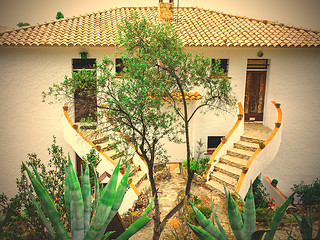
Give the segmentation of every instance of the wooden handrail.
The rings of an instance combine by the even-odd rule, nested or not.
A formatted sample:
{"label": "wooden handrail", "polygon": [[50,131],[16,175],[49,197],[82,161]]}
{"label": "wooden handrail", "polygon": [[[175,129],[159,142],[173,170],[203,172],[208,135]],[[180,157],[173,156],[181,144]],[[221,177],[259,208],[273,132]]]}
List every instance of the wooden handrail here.
{"label": "wooden handrail", "polygon": [[221,139],[221,143],[219,145],[215,150],[211,156],[209,161],[206,165],[206,169],[203,175],[204,178],[207,178],[209,171],[214,160],[216,156],[219,152],[223,146],[228,140],[237,128],[242,120],[243,118],[243,107],[241,102],[238,102],[238,106],[239,110],[238,118],[236,122],[232,128],[225,137]]}
{"label": "wooden handrail", "polygon": [[[248,170],[255,159],[258,155],[271,141],[275,136],[277,132],[278,132],[282,122],[282,111],[280,107],[280,104],[275,102],[276,101],[270,101],[273,103],[277,110],[278,116],[277,121],[275,124],[275,126],[272,132],[267,139],[263,144],[259,144],[259,147],[250,158],[247,163],[244,169]],[[235,191],[239,193],[241,187],[247,172],[248,171],[243,171],[241,174],[241,175],[236,186]]]}
{"label": "wooden handrail", "polygon": [[[99,147],[91,142],[81,131],[79,126],[73,123],[68,113],[68,104],[66,103],[63,107],[65,117],[70,125],[83,139],[97,151],[101,154],[111,163],[116,167],[117,165],[117,163],[112,159],[104,152],[101,149],[101,147]],[[135,185],[131,183],[130,186],[138,196],[140,195],[140,191],[137,189]],[[123,175],[121,172],[120,173]]]}

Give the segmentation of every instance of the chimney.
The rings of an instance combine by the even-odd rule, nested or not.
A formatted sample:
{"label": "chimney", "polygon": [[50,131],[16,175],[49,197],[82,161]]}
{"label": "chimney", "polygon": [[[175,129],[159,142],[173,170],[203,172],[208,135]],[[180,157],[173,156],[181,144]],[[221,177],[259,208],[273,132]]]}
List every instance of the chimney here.
{"label": "chimney", "polygon": [[173,0],[169,0],[169,2],[164,3],[163,0],[159,0],[159,9],[158,7],[159,15],[159,22],[163,23],[167,21],[168,20],[170,21],[174,19],[174,4]]}

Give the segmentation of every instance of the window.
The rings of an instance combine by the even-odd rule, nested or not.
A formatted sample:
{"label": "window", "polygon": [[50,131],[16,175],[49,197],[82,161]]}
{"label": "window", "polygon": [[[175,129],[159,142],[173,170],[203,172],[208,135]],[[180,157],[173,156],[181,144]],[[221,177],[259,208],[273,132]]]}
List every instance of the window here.
{"label": "window", "polygon": [[122,72],[125,66],[124,61],[124,60],[120,58],[116,58],[116,71],[117,75],[121,75]]}
{"label": "window", "polygon": [[209,153],[213,153],[214,151],[218,146],[221,142],[221,138],[224,136],[208,136],[207,148],[207,152]]}
{"label": "window", "polygon": [[224,72],[224,73],[228,74],[228,71],[229,59],[212,59],[212,66],[218,65],[220,61],[220,68],[222,68]]}
{"label": "window", "polygon": [[[97,121],[97,116],[96,112],[97,104],[96,90],[97,84],[97,80],[95,68],[96,59],[72,59],[72,65],[74,73],[82,73],[80,74],[73,74],[73,78],[77,81],[79,81],[86,86],[86,89],[77,88],[75,91],[74,96],[75,118],[75,122],[80,122],[83,118],[87,119],[90,117],[94,123]],[[80,71],[84,69],[86,71]]]}
{"label": "window", "polygon": [[267,69],[269,65],[268,60],[269,59],[248,59],[247,65],[247,69],[257,69],[261,70],[263,69]]}
{"label": "window", "polygon": [[83,69],[94,69],[96,64],[96,59],[73,59],[73,71],[75,71]]}

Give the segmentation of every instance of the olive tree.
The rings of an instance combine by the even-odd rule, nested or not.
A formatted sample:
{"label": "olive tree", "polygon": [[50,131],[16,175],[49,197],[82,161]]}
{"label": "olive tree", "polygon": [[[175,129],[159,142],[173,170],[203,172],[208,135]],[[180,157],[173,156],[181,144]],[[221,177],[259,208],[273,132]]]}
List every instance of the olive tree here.
{"label": "olive tree", "polygon": [[[104,57],[102,62],[97,65],[97,73],[94,75],[85,71],[81,71],[70,78],[66,77],[64,82],[55,85],[43,96],[52,95],[58,97],[64,95],[72,97],[76,90],[88,86],[87,81],[94,79],[96,86],[95,91],[89,90],[84,92],[98,96],[96,109],[104,109],[115,127],[114,130],[122,132],[126,137],[125,141],[130,141],[134,146],[136,151],[147,163],[150,182],[152,193],[155,197],[154,234],[152,239],[159,239],[167,221],[183,206],[184,200],[180,202],[161,220],[158,193],[153,175],[154,163],[167,158],[166,151],[160,140],[165,137],[174,142],[179,142],[178,134],[183,132],[185,137],[188,178],[184,195],[189,196],[194,172],[190,168],[191,151],[189,131],[190,121],[200,109],[224,109],[235,104],[235,100],[231,95],[231,89],[230,82],[218,64],[212,66],[210,59],[200,55],[193,56],[184,46],[179,36],[169,22],[164,24],[154,24],[144,19],[140,19],[133,14],[129,19],[125,19],[118,27],[118,44],[119,50],[118,55],[123,59],[124,67],[120,78],[114,71],[114,62],[108,57]],[[185,93],[196,88],[201,92],[201,98],[198,102],[197,107],[192,111],[188,109]],[[181,97],[177,98],[178,93]]]}

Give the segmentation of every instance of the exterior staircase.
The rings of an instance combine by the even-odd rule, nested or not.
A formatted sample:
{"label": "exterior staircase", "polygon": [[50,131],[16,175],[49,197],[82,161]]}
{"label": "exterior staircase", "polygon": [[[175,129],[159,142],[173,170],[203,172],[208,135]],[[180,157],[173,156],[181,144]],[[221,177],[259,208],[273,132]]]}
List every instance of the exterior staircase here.
{"label": "exterior staircase", "polygon": [[[141,193],[141,189],[139,189],[140,184],[147,179],[147,173],[142,170],[140,165],[133,162],[131,157],[125,156],[124,151],[119,149],[116,144],[111,141],[108,135],[102,133],[96,130],[88,129],[83,130],[83,134],[94,144],[110,157],[111,159],[117,163],[121,160],[120,167],[120,171],[122,166],[124,171],[127,171],[124,163],[128,163],[126,166],[130,163],[130,168],[129,179]],[[106,173],[102,173],[98,173],[100,182],[108,182],[108,175],[113,173]]]}
{"label": "exterior staircase", "polygon": [[210,174],[209,181],[206,182],[206,186],[210,189],[214,191],[218,194],[224,196],[224,186],[231,192],[233,192],[237,184],[241,174],[247,162],[254,153],[259,147],[259,144],[262,144],[268,137],[272,131],[270,128],[266,127],[259,123],[245,123],[244,134],[240,137],[240,141],[236,142],[231,149],[227,150],[227,154],[221,157],[218,162],[214,165],[214,169]]}

